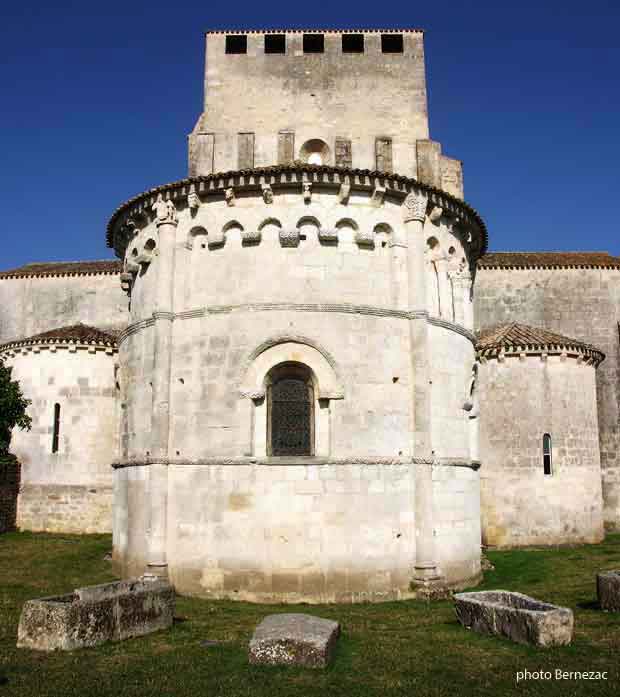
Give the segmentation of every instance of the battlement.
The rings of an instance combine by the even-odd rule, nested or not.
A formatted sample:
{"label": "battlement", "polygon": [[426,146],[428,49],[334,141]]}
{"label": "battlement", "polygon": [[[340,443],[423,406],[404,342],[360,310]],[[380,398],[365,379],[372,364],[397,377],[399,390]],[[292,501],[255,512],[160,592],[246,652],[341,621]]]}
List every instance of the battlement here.
{"label": "battlement", "polygon": [[370,169],[417,177],[417,142],[429,140],[423,37],[422,30],[373,30],[288,30],[207,32],[204,109],[189,140],[189,168],[191,176],[295,162]]}

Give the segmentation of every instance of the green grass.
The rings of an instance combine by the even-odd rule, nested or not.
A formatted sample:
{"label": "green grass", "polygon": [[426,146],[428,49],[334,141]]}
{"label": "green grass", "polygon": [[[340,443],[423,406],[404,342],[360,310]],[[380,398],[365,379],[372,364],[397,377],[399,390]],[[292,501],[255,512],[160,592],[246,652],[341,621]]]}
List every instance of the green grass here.
{"label": "green grass", "polygon": [[[112,544],[109,535],[84,536],[14,533],[0,536],[0,694],[24,697],[109,695],[113,696],[236,697],[244,694],[252,697],[398,695],[406,696],[509,695],[620,695],[620,614],[603,613],[596,606],[595,573],[602,569],[620,568],[620,535],[611,536],[601,545],[539,551],[494,552],[488,555],[495,567],[480,587],[514,590],[574,609],[576,626],[573,643],[569,647],[539,650],[491,637],[479,636],[456,623],[451,601],[429,603],[414,601],[338,606],[262,606],[243,603],[177,598],[177,621],[169,631],[93,649],[47,654],[15,648],[17,624],[23,602],[30,598],[66,592],[78,586],[113,580],[109,562],[102,559]],[[339,620],[344,628],[334,664],[324,671],[248,666],[246,646],[257,623],[268,613],[301,611]],[[531,681],[516,683],[517,671],[609,671],[607,681]],[[207,638],[223,643],[209,648],[200,645]]]}

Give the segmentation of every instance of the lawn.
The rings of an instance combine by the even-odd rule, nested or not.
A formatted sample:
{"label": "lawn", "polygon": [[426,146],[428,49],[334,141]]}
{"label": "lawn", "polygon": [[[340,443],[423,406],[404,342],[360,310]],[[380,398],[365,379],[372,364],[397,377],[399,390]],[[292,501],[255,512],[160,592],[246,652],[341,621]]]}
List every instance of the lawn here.
{"label": "lawn", "polygon": [[[620,614],[602,613],[596,605],[595,572],[620,567],[620,535],[609,536],[601,545],[539,551],[493,552],[488,555],[495,567],[479,588],[500,588],[519,591],[547,601],[571,607],[575,613],[575,636],[570,647],[540,650],[474,634],[456,623],[451,601],[432,602],[413,601],[337,606],[268,606],[184,598],[177,599],[177,620],[171,629],[142,638],[80,651],[46,654],[15,648],[17,625],[22,604],[26,599],[70,591],[75,587],[114,579],[105,556],[112,543],[109,535],[80,536],[19,533],[0,535],[0,694],[24,697],[109,695],[126,697],[147,695],[206,697],[266,696],[271,697],[330,695],[404,695],[408,696],[502,695],[620,695]],[[333,666],[324,671],[248,666],[246,651],[254,627],[266,614],[285,611],[306,612],[341,621],[343,633]],[[528,680],[516,684],[517,671],[554,671],[558,669],[569,671],[608,671],[608,680]],[[203,646],[204,640],[218,640],[219,645]]]}

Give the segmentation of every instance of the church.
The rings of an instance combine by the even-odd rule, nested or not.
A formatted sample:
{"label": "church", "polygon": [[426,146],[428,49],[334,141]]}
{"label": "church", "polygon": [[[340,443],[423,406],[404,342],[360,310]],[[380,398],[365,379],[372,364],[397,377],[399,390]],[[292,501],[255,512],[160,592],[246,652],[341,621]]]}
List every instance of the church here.
{"label": "church", "polygon": [[601,542],[606,530],[620,529],[619,383],[620,258],[601,252],[488,252],[489,236],[482,216],[464,200],[462,162],[446,155],[429,133],[423,32],[419,30],[312,30],[207,32],[203,111],[188,139],[188,178],[154,187],[121,203],[107,223],[108,260],[33,263],[0,272],[0,355],[31,402],[32,430],[13,433],[12,449],[22,465],[13,494],[15,524],[20,530],[113,534],[113,565],[123,578],[146,573],[168,577],[180,594],[265,602],[357,602],[433,596],[476,584],[481,577],[481,545],[502,548]]}

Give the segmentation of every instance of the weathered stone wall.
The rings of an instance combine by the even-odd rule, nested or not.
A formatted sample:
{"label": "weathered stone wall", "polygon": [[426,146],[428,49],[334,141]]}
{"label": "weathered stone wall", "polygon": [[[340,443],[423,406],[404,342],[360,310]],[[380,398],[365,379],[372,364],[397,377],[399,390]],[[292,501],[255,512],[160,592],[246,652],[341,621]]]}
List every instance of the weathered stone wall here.
{"label": "weathered stone wall", "polygon": [[0,278],[0,343],[31,336],[48,330],[75,324],[79,322],[104,329],[119,329],[127,325],[127,297],[122,293],[118,274],[98,274],[94,275],[52,276],[20,278]]}
{"label": "weathered stone wall", "polygon": [[537,269],[479,269],[476,278],[474,305],[477,329],[504,322],[515,321],[549,329],[594,345],[605,353],[606,358],[596,371],[600,452],[603,482],[604,518],[608,529],[617,529],[620,525],[620,397],[618,321],[620,317],[620,273],[614,269],[555,269],[541,268]]}
{"label": "weathered stone wall", "polygon": [[[24,529],[64,532],[109,532],[111,528],[112,478],[111,463],[117,451],[117,412],[114,367],[117,355],[111,349],[58,346],[27,347],[7,353],[6,363],[13,368],[13,378],[19,381],[24,395],[33,401],[28,411],[32,419],[32,430],[28,432],[15,430],[12,440],[12,449],[22,464],[20,497],[18,503],[18,526]],[[54,404],[60,404],[60,425],[57,452],[53,452]]]}
{"label": "weathered stone wall", "polygon": [[[353,192],[344,204],[335,189],[312,191],[310,199],[292,188],[282,189],[267,204],[258,192],[237,194],[233,206],[215,197],[196,211],[178,210],[178,227],[166,226],[166,233],[175,235],[174,305],[171,323],[170,427],[167,442],[167,554],[170,577],[183,592],[258,600],[346,600],[404,597],[409,593],[416,550],[415,455],[412,435],[413,415],[412,348],[407,275],[407,243],[416,249],[422,269],[434,294],[426,311],[424,296],[415,306],[424,322],[429,311],[430,361],[429,439],[436,439],[429,495],[435,499],[438,564],[449,586],[469,583],[478,576],[480,537],[478,475],[472,468],[469,418],[463,408],[474,360],[465,285],[451,282],[470,267],[465,248],[446,216],[425,223],[424,239],[406,239],[401,206],[392,199],[373,200],[373,191]],[[148,257],[133,284],[130,327],[120,340],[123,417],[120,460],[115,479],[114,560],[125,575],[143,572],[149,545],[149,504],[158,460],[151,447],[156,414],[152,386],[156,384],[159,276],[167,259],[161,251]],[[311,368],[314,388],[314,454],[301,462],[268,456],[265,384],[271,367],[295,361]],[[127,258],[143,259],[150,239],[161,249],[162,239],[153,220],[130,241]]]}
{"label": "weathered stone wall", "polygon": [[113,489],[111,485],[68,485],[45,483],[47,484],[26,484],[22,486],[19,493],[18,508],[19,512],[18,517],[19,528],[23,530],[57,532],[82,534],[95,533],[109,533],[112,529],[112,519]]}
{"label": "weathered stone wall", "polygon": [[[572,358],[549,356],[544,361],[539,354],[522,358],[508,355],[502,362],[495,359],[483,360],[479,368],[478,397],[480,416],[482,539],[485,544],[502,547],[591,542],[599,542],[603,537],[602,501],[595,376],[595,368]],[[552,475],[545,475],[543,465],[543,436],[546,432],[552,436]]]}
{"label": "weathered stone wall", "polygon": [[[303,159],[302,145],[312,138],[326,142],[330,152],[323,164],[335,164],[336,137],[350,140],[352,167],[377,170],[375,138],[390,138],[392,142],[392,170],[407,176],[416,176],[416,140],[428,138],[428,124],[423,39],[422,32],[403,33],[404,53],[381,53],[381,33],[366,31],[364,53],[347,54],[342,52],[340,32],[325,32],[324,54],[302,53],[302,32],[286,32],[287,54],[264,54],[264,33],[247,34],[247,54],[237,55],[225,54],[225,34],[208,34],[206,38],[205,104],[203,113],[190,137],[190,174],[205,174],[248,167],[239,160],[239,133],[254,133],[254,167],[278,164],[278,132],[289,131],[295,133],[291,159]],[[199,143],[201,133],[212,134],[213,145]]]}

